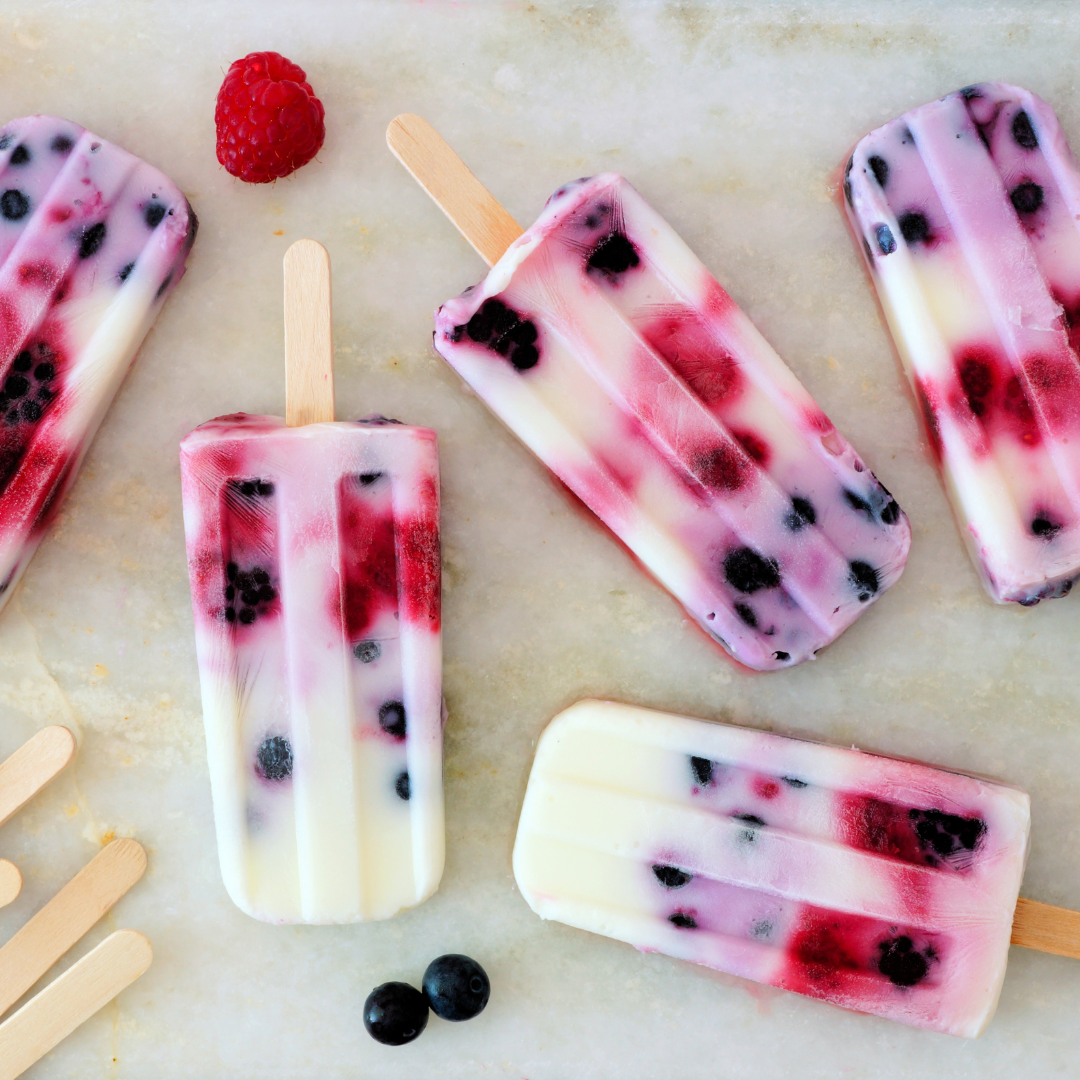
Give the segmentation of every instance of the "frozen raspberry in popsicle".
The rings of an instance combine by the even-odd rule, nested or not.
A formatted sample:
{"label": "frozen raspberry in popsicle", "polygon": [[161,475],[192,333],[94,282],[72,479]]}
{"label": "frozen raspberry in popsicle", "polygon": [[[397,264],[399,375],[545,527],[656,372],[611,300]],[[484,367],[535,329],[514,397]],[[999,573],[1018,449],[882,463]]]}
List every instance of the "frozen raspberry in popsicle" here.
{"label": "frozen raspberry in popsicle", "polygon": [[[624,543],[711,636],[748,667],[770,671],[803,662],[837,637],[898,579],[906,561],[911,529],[898,505],[717,281],[669,226],[623,178],[608,174],[572,182],[556,192],[535,224],[516,240],[509,218],[486,256],[496,263],[484,281],[438,309],[434,346],[484,401]],[[413,116],[391,125],[391,146],[439,200],[436,180],[425,173],[411,137],[423,123]],[[489,233],[471,229],[468,215],[447,211],[479,248]],[[470,198],[480,208],[490,197],[453,157],[476,191]]]}
{"label": "frozen raspberry in popsicle", "polygon": [[137,350],[181,275],[198,225],[186,198],[167,177],[140,159],[71,122],[48,116],[34,116],[12,121],[0,130],[0,607],[8,599],[57,510]]}
{"label": "frozen raspberry in popsicle", "polygon": [[843,188],[847,213],[923,416],[962,533],[991,598],[1028,605],[1067,593],[1080,572],[1080,231],[1080,174],[1053,110],[1033,93],[1001,82],[970,87],[904,114],[861,139],[847,165]]}
{"label": "frozen raspberry in popsicle", "polygon": [[[302,240],[286,256],[287,289],[288,418],[239,414],[217,418],[191,432],[181,443],[184,515],[219,856],[227,891],[242,911],[278,923],[339,923],[389,917],[426,899],[438,885],[443,865],[439,497],[436,433],[376,416],[354,423],[334,422],[329,309],[329,261],[320,245]],[[317,340],[320,365],[305,383],[295,362],[300,344]],[[321,280],[322,298],[300,294],[288,283]],[[302,393],[313,386],[319,395],[308,401]]]}

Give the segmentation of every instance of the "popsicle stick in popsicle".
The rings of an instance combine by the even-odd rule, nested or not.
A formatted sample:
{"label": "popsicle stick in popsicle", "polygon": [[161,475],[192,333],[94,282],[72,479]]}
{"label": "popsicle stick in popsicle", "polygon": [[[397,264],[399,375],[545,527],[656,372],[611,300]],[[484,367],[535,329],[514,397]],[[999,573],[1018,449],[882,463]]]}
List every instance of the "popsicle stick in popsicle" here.
{"label": "popsicle stick in popsicle", "polygon": [[77,748],[74,737],[66,727],[57,725],[42,729],[0,765],[0,826],[6,822],[49,782],[71,762]]}
{"label": "popsicle stick in popsicle", "polygon": [[114,933],[45,988],[0,1026],[0,1080],[14,1080],[146,971],[152,962],[152,951],[149,941],[135,930],[124,929]]}
{"label": "popsicle stick in popsicle", "polygon": [[6,906],[16,898],[21,890],[22,882],[21,872],[14,864],[7,860],[0,859],[0,907]]}
{"label": "popsicle stick in popsicle", "polygon": [[401,114],[390,122],[386,135],[388,147],[489,266],[493,266],[507,249],[523,232],[520,226],[480,182],[460,158],[426,120],[414,114]]}
{"label": "popsicle stick in popsicle", "polygon": [[292,244],[284,256],[284,294],[286,373],[286,422],[289,427],[335,421],[333,363],[331,283],[329,254],[322,245],[312,239],[301,239]]}
{"label": "popsicle stick in popsicle", "polygon": [[144,874],[147,863],[145,850],[133,839],[118,839],[109,844],[85,866],[0,949],[0,1016],[8,1009],[103,917],[115,904]]}
{"label": "popsicle stick in popsicle", "polygon": [[1014,917],[1011,940],[1012,944],[1044,952],[1080,959],[1080,912],[1051,905],[1021,897],[1018,901]]}

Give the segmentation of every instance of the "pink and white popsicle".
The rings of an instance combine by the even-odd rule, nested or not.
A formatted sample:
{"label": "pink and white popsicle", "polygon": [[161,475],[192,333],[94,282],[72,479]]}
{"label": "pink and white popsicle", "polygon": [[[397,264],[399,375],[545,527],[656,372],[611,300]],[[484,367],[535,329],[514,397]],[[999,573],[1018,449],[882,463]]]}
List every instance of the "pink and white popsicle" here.
{"label": "pink and white popsicle", "polygon": [[[900,508],[743,313],[674,231],[623,178],[608,173],[569,184],[556,192],[535,224],[506,248],[484,281],[438,309],[434,346],[484,401],[625,544],[701,626],[739,661],[758,670],[773,670],[801,663],[833,640],[898,579],[906,560],[911,531]],[[410,168],[409,144],[393,146]]]}
{"label": "pink and white popsicle", "polygon": [[[436,433],[375,416],[355,423],[320,421],[290,427],[283,418],[238,414],[213,420],[190,433],[181,444],[184,515],[219,856],[227,891],[242,911],[276,923],[336,923],[387,918],[426,899],[438,886],[443,864],[439,494]],[[332,381],[324,416],[333,417]],[[325,349],[329,373],[329,316],[327,312]]]}
{"label": "pink and white popsicle", "polygon": [[33,116],[9,122],[0,132],[0,607],[6,602],[51,522],[137,350],[166,299],[181,277],[198,223],[186,199],[168,178],[140,159],[71,122],[48,116]]}
{"label": "pink and white popsicle", "polygon": [[[992,1017],[1002,985],[1028,843],[1029,799],[1022,791],[987,780],[904,761],[609,702],[579,701],[550,722],[539,741],[519,823],[513,859],[515,877],[526,902],[542,917],[850,1008],[951,1034],[975,1037]],[[1021,903],[1072,920],[1072,955],[1080,955],[1079,916],[1025,900]]]}
{"label": "pink and white popsicle", "polygon": [[1033,93],[1001,82],[970,87],[904,114],[860,140],[848,164],[844,183],[845,209],[868,266],[890,330],[915,393],[961,530],[991,598],[1028,605],[1067,593],[1080,572],[1080,173],[1053,110]]}

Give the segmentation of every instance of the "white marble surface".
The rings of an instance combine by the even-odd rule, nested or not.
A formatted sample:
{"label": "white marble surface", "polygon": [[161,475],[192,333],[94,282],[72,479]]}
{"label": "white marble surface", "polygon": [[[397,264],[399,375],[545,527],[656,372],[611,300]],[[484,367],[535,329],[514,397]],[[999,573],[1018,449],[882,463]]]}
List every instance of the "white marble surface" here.
{"label": "white marble surface", "polygon": [[[37,1078],[496,1077],[1041,1077],[1074,1075],[1080,1052],[1080,963],[1014,949],[998,1017],[980,1042],[964,1043],[760,988],[534,918],[515,890],[508,858],[533,744],[547,718],[582,695],[602,695],[846,743],[996,775],[1031,791],[1034,822],[1026,895],[1080,907],[1080,689],[1075,675],[1080,596],[1025,610],[991,606],[963,552],[862,272],[829,189],[833,172],[860,134],[905,109],[982,78],[1016,80],[1048,98],[1080,147],[1080,10],[1068,3],[632,4],[257,3],[5,2],[0,8],[0,98],[5,118],[41,111],[66,115],[141,155],[178,180],[203,222],[187,276],[165,309],[105,423],[65,510],[0,620],[0,756],[50,721],[71,724],[82,740],[77,765],[0,833],[0,851],[23,867],[25,894],[0,916],[4,938],[113,834],[137,836],[150,850],[150,873],[90,939],[123,925],[148,933],[157,959],[140,981],[26,1075]],[[911,560],[901,583],[812,665],[761,677],[736,670],[602,532],[574,510],[544,471],[430,351],[431,309],[481,276],[482,264],[384,149],[385,123],[404,109],[426,114],[524,224],[562,181],[606,168],[624,172],[700,253],[899,499],[915,526]],[[334,258],[339,416],[385,411],[440,430],[444,476],[447,867],[441,890],[425,906],[385,924],[330,929],[265,927],[240,914],[225,897],[216,866],[183,549],[176,441],[215,413],[283,409],[280,257],[304,234],[325,242]],[[304,66],[327,108],[327,141],[319,160],[276,187],[248,188],[218,169],[213,152],[213,98],[228,62],[257,48],[276,48]],[[418,980],[428,959],[451,949],[478,957],[494,981],[490,1008],[466,1026],[433,1021],[420,1041],[401,1049],[382,1048],[364,1034],[359,1013],[368,989],[386,979]]]}

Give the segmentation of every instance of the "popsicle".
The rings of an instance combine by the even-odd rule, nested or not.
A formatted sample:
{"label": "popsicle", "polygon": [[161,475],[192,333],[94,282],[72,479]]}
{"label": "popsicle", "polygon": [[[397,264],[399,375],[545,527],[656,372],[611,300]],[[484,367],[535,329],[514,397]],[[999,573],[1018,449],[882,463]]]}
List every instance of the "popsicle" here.
{"label": "popsicle", "polygon": [[140,159],[71,122],[48,116],[34,116],[12,121],[0,130],[0,607],[6,602],[55,514],[137,350],[166,299],[181,278],[198,223],[186,199],[167,177]]}
{"label": "popsicle", "polygon": [[1033,93],[1001,82],[970,87],[904,114],[861,139],[846,167],[844,206],[923,417],[959,526],[991,598],[1029,605],[1066,594],[1080,573],[1080,238],[1080,174],[1053,110]]}
{"label": "popsicle", "polygon": [[716,280],[668,225],[623,178],[609,173],[573,182],[557,191],[536,223],[523,234],[436,134],[418,117],[398,117],[387,132],[391,147],[493,266],[486,280],[438,309],[434,346],[486,403],[677,599],[700,626],[738,661],[759,671],[786,668],[810,658],[833,640],[898,579],[906,560],[911,530],[899,506]]}
{"label": "popsicle", "polygon": [[184,517],[220,865],[227,891],[239,908],[259,919],[280,923],[338,923],[387,918],[423,900],[437,888],[443,864],[439,497],[436,433],[376,416],[353,423],[334,422],[328,255],[315,241],[299,241],[286,253],[287,418],[238,414],[216,418],[191,432],[181,444]]}
{"label": "popsicle", "polygon": [[513,856],[514,875],[524,898],[538,915],[725,972],[925,1028],[970,1037],[982,1032],[997,1006],[1010,942],[1080,958],[1080,913],[1017,897],[1028,849],[1029,801],[1026,793],[997,782],[915,763],[605,701],[582,700],[555,717],[540,737],[522,809]]}

